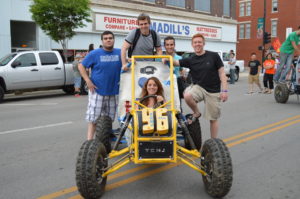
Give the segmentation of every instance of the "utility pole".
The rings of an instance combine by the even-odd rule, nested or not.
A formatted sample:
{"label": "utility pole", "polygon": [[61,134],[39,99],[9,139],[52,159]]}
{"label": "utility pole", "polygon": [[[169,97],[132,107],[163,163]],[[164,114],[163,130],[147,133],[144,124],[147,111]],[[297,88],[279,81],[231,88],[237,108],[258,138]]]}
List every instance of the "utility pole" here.
{"label": "utility pole", "polygon": [[[264,9],[263,13],[264,11],[263,16],[264,14],[263,19],[263,32],[262,47],[263,45],[262,54],[262,60],[261,64],[263,64],[264,57],[265,53],[265,46],[264,37],[266,30],[265,31],[266,27],[266,23],[265,25],[266,21],[266,0],[264,0]],[[263,74],[263,69],[261,70],[262,72]]]}

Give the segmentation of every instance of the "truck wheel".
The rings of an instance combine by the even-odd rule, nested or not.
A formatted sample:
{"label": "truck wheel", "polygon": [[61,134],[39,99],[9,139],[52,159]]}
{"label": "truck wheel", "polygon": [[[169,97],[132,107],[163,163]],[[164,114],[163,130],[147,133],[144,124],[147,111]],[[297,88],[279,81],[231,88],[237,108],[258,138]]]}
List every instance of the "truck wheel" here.
{"label": "truck wheel", "polygon": [[235,81],[236,83],[239,79],[239,70],[237,68],[235,71]]}
{"label": "truck wheel", "polygon": [[281,103],[286,103],[288,101],[289,95],[289,90],[286,84],[277,84],[274,91],[274,95],[276,102]]}
{"label": "truck wheel", "polygon": [[96,130],[95,132],[96,136],[96,140],[97,140],[102,143],[103,143],[106,149],[107,153],[110,153],[111,149],[110,136],[112,132],[112,119],[108,116],[102,116],[97,120],[96,125]]}
{"label": "truck wheel", "polygon": [[[187,125],[188,130],[196,147],[198,151],[201,149],[202,141],[201,128],[200,123],[198,118],[196,121],[191,124]],[[191,146],[186,136],[184,137],[185,147],[185,148],[190,149],[191,149]]]}
{"label": "truck wheel", "polygon": [[72,85],[68,85],[69,86],[65,86],[63,89],[63,90],[66,94],[73,95],[74,93],[74,86]]}
{"label": "truck wheel", "polygon": [[96,140],[90,140],[85,142],[84,142],[80,150],[77,158],[76,169],[76,183],[79,191],[81,195],[85,198],[93,199],[97,199],[101,197],[105,191],[105,187],[107,179],[107,177],[103,178],[102,175],[104,172],[104,170],[107,166],[107,162],[106,158],[107,156],[106,151],[104,145]]}
{"label": "truck wheel", "polygon": [[81,85],[80,92],[81,90],[81,95],[87,95],[88,94],[88,90],[89,90],[87,85],[83,78],[81,80]]}
{"label": "truck wheel", "polygon": [[2,103],[3,102],[5,93],[4,94],[4,90],[0,85],[0,103]]}
{"label": "truck wheel", "polygon": [[232,167],[232,163],[229,151],[226,145],[221,139],[214,138],[206,141],[203,146],[201,154],[202,155],[201,162],[202,167],[203,165],[203,170],[209,175],[205,176],[202,176],[203,181],[207,192],[210,196],[218,198],[222,198],[229,192],[232,185],[233,175]]}

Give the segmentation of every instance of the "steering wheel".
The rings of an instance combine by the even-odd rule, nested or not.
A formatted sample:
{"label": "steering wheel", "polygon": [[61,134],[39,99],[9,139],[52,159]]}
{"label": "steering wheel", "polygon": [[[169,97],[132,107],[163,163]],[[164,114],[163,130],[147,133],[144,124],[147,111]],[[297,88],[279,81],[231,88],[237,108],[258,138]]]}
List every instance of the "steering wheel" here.
{"label": "steering wheel", "polygon": [[144,100],[145,100],[152,97],[153,98],[157,98],[157,95],[149,95],[145,96],[143,98],[139,99],[139,102],[142,104]]}
{"label": "steering wheel", "polygon": [[[143,101],[147,99],[152,97],[153,98],[157,98],[157,95],[149,95],[147,96],[146,96],[140,99],[139,102],[142,104]],[[163,104],[163,102],[158,102],[152,107],[155,108],[156,108]],[[139,106],[139,110],[141,107],[142,106]]]}

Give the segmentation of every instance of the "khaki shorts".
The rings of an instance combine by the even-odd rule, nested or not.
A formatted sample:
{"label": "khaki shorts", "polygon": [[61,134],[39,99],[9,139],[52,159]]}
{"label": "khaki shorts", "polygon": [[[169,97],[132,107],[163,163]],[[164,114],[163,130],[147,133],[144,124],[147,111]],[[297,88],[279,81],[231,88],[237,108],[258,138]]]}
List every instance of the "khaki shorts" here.
{"label": "khaki shorts", "polygon": [[204,116],[207,120],[217,120],[221,115],[220,93],[210,93],[198,85],[192,85],[188,87],[187,87],[185,91],[186,92],[190,93],[195,101],[198,102],[204,101],[205,105]]}
{"label": "khaki shorts", "polygon": [[257,75],[250,75],[249,73],[248,80],[249,85],[250,84],[255,83],[259,83],[259,73],[255,74]]}

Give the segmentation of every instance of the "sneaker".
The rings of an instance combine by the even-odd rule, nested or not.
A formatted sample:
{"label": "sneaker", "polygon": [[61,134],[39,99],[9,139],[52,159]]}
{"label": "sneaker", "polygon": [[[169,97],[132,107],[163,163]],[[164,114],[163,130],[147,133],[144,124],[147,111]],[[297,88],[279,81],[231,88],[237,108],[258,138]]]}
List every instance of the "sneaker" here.
{"label": "sneaker", "polygon": [[76,97],[80,97],[80,92],[76,91],[75,93],[74,91],[74,96]]}

